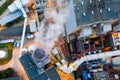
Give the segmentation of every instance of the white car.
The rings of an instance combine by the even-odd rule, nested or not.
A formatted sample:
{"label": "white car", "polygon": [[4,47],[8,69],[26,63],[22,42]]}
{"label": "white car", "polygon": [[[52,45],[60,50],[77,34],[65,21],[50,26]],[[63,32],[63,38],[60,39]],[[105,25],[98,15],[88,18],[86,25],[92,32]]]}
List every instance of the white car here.
{"label": "white car", "polygon": [[27,37],[27,39],[31,39],[35,37],[34,36],[33,34],[29,34],[25,37]]}

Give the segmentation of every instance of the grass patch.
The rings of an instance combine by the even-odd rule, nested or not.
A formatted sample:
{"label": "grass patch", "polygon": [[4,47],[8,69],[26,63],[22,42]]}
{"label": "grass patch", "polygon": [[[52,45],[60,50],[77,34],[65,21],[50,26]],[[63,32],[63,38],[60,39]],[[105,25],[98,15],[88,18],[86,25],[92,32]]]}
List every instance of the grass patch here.
{"label": "grass patch", "polygon": [[5,44],[0,44],[0,48],[7,48],[7,52],[8,50],[7,55],[8,55],[7,58],[1,59],[0,60],[0,65],[7,64],[5,63],[9,62],[12,57],[13,47],[13,43],[3,43]]}
{"label": "grass patch", "polygon": [[13,3],[14,0],[6,0],[6,1],[0,8],[0,15],[2,15],[2,14],[7,8],[11,3]]}

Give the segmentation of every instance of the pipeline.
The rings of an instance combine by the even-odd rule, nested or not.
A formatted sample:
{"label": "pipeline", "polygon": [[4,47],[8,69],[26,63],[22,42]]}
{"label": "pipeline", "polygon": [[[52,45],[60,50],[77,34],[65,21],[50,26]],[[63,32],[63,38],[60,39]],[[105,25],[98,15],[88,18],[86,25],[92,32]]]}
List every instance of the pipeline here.
{"label": "pipeline", "polygon": [[[79,54],[74,54],[74,56],[77,56],[75,57],[80,58],[85,55],[85,53],[89,52],[95,44],[93,44],[90,46],[91,47],[83,51]],[[106,36],[112,33],[113,32],[109,32],[107,33],[103,36],[101,37],[97,40],[94,42],[99,42],[100,41]]]}
{"label": "pipeline", "polygon": [[66,63],[65,65],[59,67],[59,69],[63,71],[65,73],[69,74],[76,70],[83,62],[93,60],[105,58],[109,57],[116,56],[120,55],[120,50],[115,50],[117,51],[112,51],[99,53],[95,54],[89,55],[84,56],[79,59],[78,58],[75,62],[71,63],[68,67]]}
{"label": "pipeline", "polygon": [[23,29],[21,42],[20,50],[19,57],[20,58],[22,54],[22,52],[24,41],[26,28],[27,20],[27,16],[24,20],[24,24]]}

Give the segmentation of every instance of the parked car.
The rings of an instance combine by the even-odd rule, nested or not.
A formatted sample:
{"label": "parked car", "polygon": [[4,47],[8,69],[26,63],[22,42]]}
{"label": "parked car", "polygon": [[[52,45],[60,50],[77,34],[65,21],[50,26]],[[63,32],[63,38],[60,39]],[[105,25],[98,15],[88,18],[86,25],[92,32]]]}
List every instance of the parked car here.
{"label": "parked car", "polygon": [[27,37],[27,39],[31,39],[35,37],[34,36],[33,34],[29,34],[25,37]]}
{"label": "parked car", "polygon": [[13,45],[16,47],[19,47],[20,46],[20,42],[18,41],[14,41]]}

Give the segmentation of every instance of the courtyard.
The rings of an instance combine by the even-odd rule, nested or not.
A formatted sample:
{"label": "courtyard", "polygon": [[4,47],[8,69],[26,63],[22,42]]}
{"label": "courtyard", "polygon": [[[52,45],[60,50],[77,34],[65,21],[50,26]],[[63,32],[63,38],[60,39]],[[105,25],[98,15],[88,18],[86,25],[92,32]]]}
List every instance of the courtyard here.
{"label": "courtyard", "polygon": [[0,44],[0,65],[6,64],[7,63],[11,60],[12,56],[13,47],[13,43],[3,43],[5,44]]}

